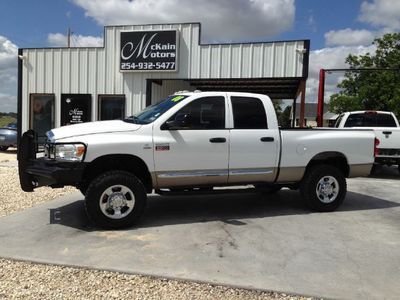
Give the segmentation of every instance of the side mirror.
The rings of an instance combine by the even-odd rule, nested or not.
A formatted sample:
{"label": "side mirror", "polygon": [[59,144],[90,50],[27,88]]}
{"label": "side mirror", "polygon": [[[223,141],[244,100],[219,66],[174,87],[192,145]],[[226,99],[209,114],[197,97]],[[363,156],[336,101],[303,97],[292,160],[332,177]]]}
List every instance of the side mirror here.
{"label": "side mirror", "polygon": [[160,129],[163,130],[175,130],[179,129],[180,125],[179,127],[179,122],[178,122],[175,120],[171,120],[167,121],[162,125]]}
{"label": "side mirror", "polygon": [[161,127],[160,129],[163,130],[178,130],[184,128],[190,127],[191,122],[191,118],[190,114],[177,114],[174,119],[166,121]]}

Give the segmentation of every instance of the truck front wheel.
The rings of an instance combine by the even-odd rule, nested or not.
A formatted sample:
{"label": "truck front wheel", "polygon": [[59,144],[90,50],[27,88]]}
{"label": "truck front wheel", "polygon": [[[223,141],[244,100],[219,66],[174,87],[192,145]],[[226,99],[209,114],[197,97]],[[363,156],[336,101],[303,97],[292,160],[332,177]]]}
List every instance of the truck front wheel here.
{"label": "truck front wheel", "polygon": [[103,228],[112,229],[117,229],[129,227],[135,224],[144,212],[146,204],[147,197],[145,188],[139,179],[132,174],[124,171],[110,171],[104,173],[93,180],[89,185],[86,192],[85,203],[87,214],[94,224]]}
{"label": "truck front wheel", "polygon": [[345,177],[341,171],[330,165],[318,165],[310,168],[307,172],[300,187],[300,192],[303,199],[308,206],[313,210],[322,212],[333,211],[339,207],[343,203],[347,189]]}

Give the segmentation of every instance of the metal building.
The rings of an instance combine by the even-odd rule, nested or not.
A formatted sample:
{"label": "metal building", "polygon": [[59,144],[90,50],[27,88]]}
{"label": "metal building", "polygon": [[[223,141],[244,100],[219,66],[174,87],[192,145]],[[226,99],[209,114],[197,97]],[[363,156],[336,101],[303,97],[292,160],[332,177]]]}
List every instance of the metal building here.
{"label": "metal building", "polygon": [[53,127],[82,122],[118,118],[132,114],[155,102],[179,90],[211,90],[256,92],[266,94],[275,99],[296,99],[301,92],[304,103],[305,82],[308,76],[309,40],[220,44],[201,44],[201,25],[197,23],[114,26],[104,27],[104,47],[94,48],[31,48],[19,49],[18,80],[18,97],[19,129],[23,132],[31,128],[43,133]]}

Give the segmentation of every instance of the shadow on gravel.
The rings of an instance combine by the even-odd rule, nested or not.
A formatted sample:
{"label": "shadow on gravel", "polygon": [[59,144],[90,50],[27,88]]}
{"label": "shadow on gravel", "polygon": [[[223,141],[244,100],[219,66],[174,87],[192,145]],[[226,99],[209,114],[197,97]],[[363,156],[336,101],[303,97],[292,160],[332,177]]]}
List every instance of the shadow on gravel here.
{"label": "shadow on gravel", "polygon": [[[199,223],[215,221],[220,221],[228,224],[241,226],[246,225],[246,222],[240,220],[245,219],[273,217],[291,215],[302,215],[314,213],[304,206],[297,191],[283,190],[273,195],[265,195],[257,193],[208,195],[194,196],[159,196],[153,195],[149,196],[147,208],[144,216],[137,226],[141,228],[152,227],[157,227],[169,225]],[[61,207],[50,210],[50,224],[59,224],[81,230],[86,231],[90,231],[99,230],[92,225],[85,212],[84,203],[83,199]],[[337,212],[358,211],[399,207],[400,203],[394,202],[357,193],[348,192],[346,200]]]}

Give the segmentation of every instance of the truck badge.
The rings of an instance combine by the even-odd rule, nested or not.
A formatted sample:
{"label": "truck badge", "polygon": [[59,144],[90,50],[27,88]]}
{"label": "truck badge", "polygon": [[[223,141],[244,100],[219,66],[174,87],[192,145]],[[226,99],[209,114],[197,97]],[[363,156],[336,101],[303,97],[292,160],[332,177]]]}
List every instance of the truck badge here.
{"label": "truck badge", "polygon": [[155,150],[158,151],[169,151],[170,149],[170,148],[169,144],[158,144],[157,146],[156,144]]}

